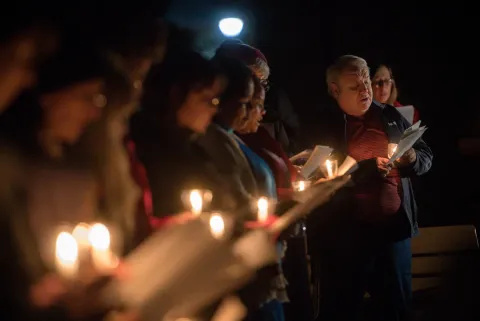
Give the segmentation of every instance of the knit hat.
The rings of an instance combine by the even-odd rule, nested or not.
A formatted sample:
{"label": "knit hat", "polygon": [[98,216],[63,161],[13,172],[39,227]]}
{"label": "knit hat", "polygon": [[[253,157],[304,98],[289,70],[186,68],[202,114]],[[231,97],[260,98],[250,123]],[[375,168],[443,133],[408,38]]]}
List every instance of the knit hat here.
{"label": "knit hat", "polygon": [[269,76],[270,72],[267,60],[263,53],[259,50],[249,45],[248,45],[237,39],[230,39],[223,42],[217,50],[216,53],[217,56],[223,56],[237,59],[241,61],[248,66],[257,77],[262,80],[267,80]]}

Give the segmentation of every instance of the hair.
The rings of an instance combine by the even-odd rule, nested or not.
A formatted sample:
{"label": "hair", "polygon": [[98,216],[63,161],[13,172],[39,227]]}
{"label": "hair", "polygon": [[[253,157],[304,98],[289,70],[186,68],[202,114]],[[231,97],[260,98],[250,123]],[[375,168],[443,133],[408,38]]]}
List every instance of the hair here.
{"label": "hair", "polygon": [[[167,114],[173,116],[181,104],[172,105],[171,97],[173,89],[177,90],[175,94],[185,99],[189,92],[193,90],[197,90],[211,86],[215,80],[221,73],[217,65],[211,61],[206,59],[199,54],[193,51],[178,52],[174,55],[167,54],[164,62],[160,65],[153,67],[146,79],[144,83],[144,93],[141,102],[141,109],[150,115],[154,115],[159,113],[163,115]],[[169,123],[172,119],[159,116],[155,121],[163,118]]]}
{"label": "hair", "polygon": [[392,80],[392,84],[391,91],[390,95],[386,103],[390,105],[392,105],[397,101],[398,97],[398,89],[396,85],[396,82],[393,75],[392,70],[392,69],[385,64],[381,64],[377,66],[375,67],[377,68],[371,69],[375,71],[372,74],[374,78],[375,75],[381,67],[385,67],[388,71]]}
{"label": "hair", "polygon": [[228,101],[239,98],[246,90],[248,86],[250,81],[253,81],[254,77],[251,70],[243,63],[235,58],[223,57],[215,57],[214,59],[219,65],[228,81],[228,83],[221,97],[220,103],[222,104],[222,101]]}
{"label": "hair", "polygon": [[326,72],[326,80],[328,88],[328,94],[333,95],[333,85],[337,82],[339,77],[342,73],[349,72],[356,73],[369,76],[369,68],[366,60],[360,57],[352,55],[343,55],[336,60],[331,66],[329,66]]}

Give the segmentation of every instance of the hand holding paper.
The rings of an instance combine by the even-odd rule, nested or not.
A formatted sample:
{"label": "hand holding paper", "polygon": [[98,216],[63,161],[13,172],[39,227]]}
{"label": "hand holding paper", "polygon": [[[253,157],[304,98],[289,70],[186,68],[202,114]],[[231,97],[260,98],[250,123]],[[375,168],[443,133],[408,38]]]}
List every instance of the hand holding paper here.
{"label": "hand holding paper", "polygon": [[389,163],[392,164],[398,159],[403,157],[408,151],[409,153],[407,157],[410,162],[414,154],[410,151],[415,143],[420,139],[427,129],[428,128],[424,126],[420,126],[420,120],[405,131],[402,136],[393,155],[390,158]]}

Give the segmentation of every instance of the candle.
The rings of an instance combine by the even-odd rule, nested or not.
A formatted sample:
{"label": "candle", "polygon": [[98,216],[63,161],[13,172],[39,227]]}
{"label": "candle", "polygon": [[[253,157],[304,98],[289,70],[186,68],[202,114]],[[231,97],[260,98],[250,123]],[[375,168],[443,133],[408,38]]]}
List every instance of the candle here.
{"label": "candle", "polygon": [[220,238],[224,236],[225,230],[225,223],[222,216],[219,214],[212,214],[209,221],[210,229],[213,237],[218,238]]}
{"label": "candle", "polygon": [[118,266],[118,259],[115,255],[110,248],[111,238],[110,233],[107,227],[101,223],[97,223],[92,225],[89,231],[88,238],[91,248],[92,262],[94,266],[98,272],[103,272],[107,270],[110,270]]}
{"label": "candle", "polygon": [[87,249],[90,247],[90,243],[88,237],[89,237],[89,233],[90,227],[88,224],[84,223],[79,223],[81,224],[76,225],[72,233],[73,236],[77,242],[79,246],[79,250],[82,251]]}
{"label": "candle", "polygon": [[337,160],[333,160],[327,159],[325,162],[324,166],[321,168],[323,172],[323,173],[327,179],[332,179],[336,177],[338,173],[338,167]]}
{"label": "candle", "polygon": [[328,177],[328,178],[332,178],[333,176],[332,164],[330,160],[326,160],[326,166]]}
{"label": "candle", "polygon": [[55,254],[56,262],[56,266],[58,273],[62,276],[66,278],[72,278],[77,275],[79,263],[78,262],[78,244],[76,240],[72,234],[66,232],[62,232],[57,236],[56,243]]}
{"label": "candle", "polygon": [[309,186],[310,188],[311,182],[309,181],[295,181],[297,182],[292,182],[292,186],[295,191],[300,192],[305,191]]}
{"label": "candle", "polygon": [[200,193],[200,191],[196,190],[192,190],[190,193],[189,199],[190,201],[192,213],[197,216],[201,214],[203,207],[203,199]]}
{"label": "candle", "polygon": [[392,157],[395,153],[397,149],[398,145],[398,144],[393,143],[389,143],[388,146],[388,157],[389,159],[392,158]]}
{"label": "candle", "polygon": [[257,202],[257,206],[258,210],[257,215],[257,220],[261,222],[265,222],[267,220],[268,216],[268,209],[269,205],[268,203],[268,199],[264,197],[261,197]]}

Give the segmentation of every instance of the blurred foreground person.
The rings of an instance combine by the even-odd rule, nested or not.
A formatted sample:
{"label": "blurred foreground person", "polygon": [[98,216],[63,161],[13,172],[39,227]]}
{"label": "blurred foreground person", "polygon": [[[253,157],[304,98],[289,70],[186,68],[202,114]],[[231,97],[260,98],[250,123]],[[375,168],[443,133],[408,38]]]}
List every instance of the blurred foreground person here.
{"label": "blurred foreground person", "polygon": [[428,172],[432,163],[432,152],[421,138],[408,152],[395,162],[393,168],[388,165],[388,143],[398,143],[400,136],[410,126],[394,107],[387,105],[380,105],[372,100],[372,91],[368,66],[365,60],[359,57],[347,55],[339,58],[327,71],[326,78],[329,92],[343,113],[343,119],[339,117],[336,129],[331,132],[331,146],[334,150],[354,158],[360,165],[354,176],[355,187],[338,192],[336,206],[329,206],[327,215],[311,215],[312,220],[324,220],[314,231],[310,230],[311,250],[317,264],[315,273],[320,285],[320,312],[322,320],[360,320],[365,291],[369,291],[372,301],[375,320],[405,320],[409,318],[412,291],[410,238],[418,232],[417,211],[410,177]]}
{"label": "blurred foreground person", "polygon": [[[89,183],[88,174],[69,176],[75,180],[63,180],[63,169],[69,168],[65,162],[64,147],[75,143],[88,125],[99,117],[106,101],[103,89],[111,69],[110,64],[95,51],[80,53],[65,49],[60,51],[44,63],[39,71],[37,85],[29,91],[22,94],[0,118],[0,138],[4,146],[0,168],[2,172],[0,200],[2,239],[2,270],[0,274],[2,289],[2,312],[19,320],[82,320],[103,315],[108,309],[98,306],[97,291],[90,292],[88,288],[78,285],[73,289],[57,275],[49,258],[51,243],[46,242],[60,223],[71,215],[68,208],[58,213],[59,202],[50,202],[63,187],[75,195],[92,195],[95,190],[94,184]],[[78,185],[76,177],[88,183]],[[93,215],[95,209],[91,207],[86,214]],[[79,212],[77,208],[72,208],[71,212]],[[56,213],[59,217],[54,217],[51,213]]]}

